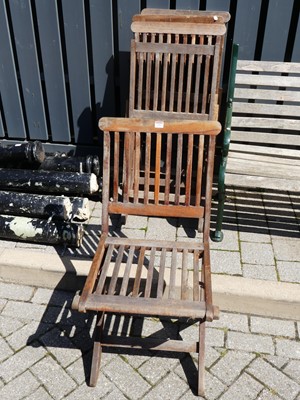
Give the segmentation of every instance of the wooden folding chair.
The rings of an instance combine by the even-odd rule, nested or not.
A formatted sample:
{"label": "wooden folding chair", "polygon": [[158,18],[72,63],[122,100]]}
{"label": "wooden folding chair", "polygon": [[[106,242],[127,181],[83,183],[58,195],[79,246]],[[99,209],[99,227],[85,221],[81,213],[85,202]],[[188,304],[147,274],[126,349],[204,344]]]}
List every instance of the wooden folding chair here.
{"label": "wooden folding chair", "polygon": [[[205,321],[211,321],[218,318],[218,309],[212,302],[209,242],[210,218],[214,156],[216,136],[220,131],[221,127],[217,121],[201,121],[189,120],[167,121],[148,119],[124,118],[101,118],[99,126],[104,132],[102,233],[82,294],[74,297],[73,307],[81,312],[97,311],[99,316],[96,331],[91,372],[90,385],[96,385],[103,346],[128,347],[132,349],[162,350],[199,353],[198,364],[199,368],[198,395],[204,395],[204,371]],[[129,214],[142,216],[204,218],[204,226],[203,239],[183,241],[140,239],[113,236],[109,235],[109,218],[110,214]],[[168,340],[104,335],[102,331],[105,313],[114,313],[133,316],[137,315],[161,317],[187,318],[200,322],[199,337],[193,343],[180,340]],[[132,153],[129,144],[130,140],[134,140],[134,153]],[[192,177],[196,185],[191,185]]]}
{"label": "wooden folding chair", "polygon": [[172,118],[214,120],[218,119],[219,93],[222,54],[226,29],[224,19],[228,21],[228,15],[192,14],[166,14],[152,14],[144,13],[133,17],[131,28],[135,35],[131,43],[130,87],[129,110],[129,117]]}

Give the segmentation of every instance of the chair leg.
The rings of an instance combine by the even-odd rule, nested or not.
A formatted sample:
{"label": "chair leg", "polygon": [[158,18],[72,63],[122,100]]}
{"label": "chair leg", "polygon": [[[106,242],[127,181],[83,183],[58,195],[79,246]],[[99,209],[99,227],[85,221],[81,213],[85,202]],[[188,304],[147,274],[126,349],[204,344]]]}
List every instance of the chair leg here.
{"label": "chair leg", "polygon": [[100,316],[97,316],[97,323],[95,329],[95,334],[93,350],[92,361],[90,379],[89,385],[93,387],[95,387],[97,383],[98,378],[100,369],[101,358],[102,352],[101,340],[103,325],[104,317],[104,313],[101,313]]}
{"label": "chair leg", "polygon": [[204,321],[200,321],[199,328],[199,345],[198,364],[198,396],[200,396],[204,397],[205,393],[205,321],[203,320]]}

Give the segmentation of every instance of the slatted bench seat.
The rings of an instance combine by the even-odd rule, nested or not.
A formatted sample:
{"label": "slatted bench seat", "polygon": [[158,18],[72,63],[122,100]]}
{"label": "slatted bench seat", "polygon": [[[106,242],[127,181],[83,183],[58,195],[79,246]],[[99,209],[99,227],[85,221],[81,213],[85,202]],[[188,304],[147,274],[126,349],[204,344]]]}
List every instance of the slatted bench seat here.
{"label": "slatted bench seat", "polygon": [[225,174],[225,184],[243,187],[293,191],[300,191],[300,86],[300,63],[282,62],[237,60],[238,46],[234,46],[231,76],[228,93],[227,112],[224,134],[223,157],[220,168],[218,193],[219,199],[217,225],[213,240],[221,241],[223,236],[221,231],[225,196],[224,179]]}

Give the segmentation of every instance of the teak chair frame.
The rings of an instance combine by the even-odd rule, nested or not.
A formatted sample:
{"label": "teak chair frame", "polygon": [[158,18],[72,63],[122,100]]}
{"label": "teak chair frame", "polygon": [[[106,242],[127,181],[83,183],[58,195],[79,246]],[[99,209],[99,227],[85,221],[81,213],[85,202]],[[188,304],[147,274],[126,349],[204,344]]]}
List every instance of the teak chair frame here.
{"label": "teak chair frame", "polygon": [[[190,352],[198,352],[198,395],[204,395],[205,321],[211,321],[218,318],[218,307],[214,306],[212,300],[209,242],[210,218],[214,156],[216,136],[221,130],[220,124],[215,121],[182,120],[178,121],[157,121],[152,119],[122,118],[102,118],[99,123],[100,129],[104,131],[102,233],[82,294],[74,297],[73,307],[81,312],[98,311],[98,322],[96,328],[90,382],[90,386],[95,386],[98,378],[102,350],[104,346],[138,349]],[[173,241],[166,241],[146,239],[133,239],[109,235],[109,216],[114,213],[152,216],[204,218],[203,240]],[[136,315],[164,317],[186,318],[199,321],[199,339],[195,342],[187,342],[176,340],[104,336],[103,331],[104,317],[105,313],[115,313],[123,315]],[[170,269],[165,265],[168,255],[171,262]],[[129,145],[130,141],[134,141],[134,154]],[[154,261],[159,253],[159,265]],[[176,284],[177,276],[181,277]],[[186,156],[184,151],[186,145]]]}
{"label": "teak chair frame", "polygon": [[151,9],[146,14],[147,8],[142,13],[133,17],[131,28],[134,34],[131,44],[130,78],[129,117],[166,118],[213,120],[218,120],[221,65],[226,29],[225,23],[229,18],[228,13],[221,13],[217,15],[203,14],[191,14],[184,11],[180,13],[163,13],[151,14]]}

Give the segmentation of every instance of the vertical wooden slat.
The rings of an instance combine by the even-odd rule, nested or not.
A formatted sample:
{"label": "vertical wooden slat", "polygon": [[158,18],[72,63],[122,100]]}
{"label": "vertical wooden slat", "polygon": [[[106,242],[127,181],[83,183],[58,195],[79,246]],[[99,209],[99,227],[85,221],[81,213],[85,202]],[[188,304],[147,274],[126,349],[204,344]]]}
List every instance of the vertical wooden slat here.
{"label": "vertical wooden slat", "polygon": [[199,270],[199,251],[197,250],[195,250],[193,254],[193,300],[195,301],[199,301],[200,299],[200,289],[199,284],[200,286],[199,277],[200,279]]}
{"label": "vertical wooden slat", "polygon": [[118,197],[119,179],[119,172],[120,152],[120,136],[119,132],[115,132],[114,135],[114,160],[113,179],[113,199],[116,203],[118,201]]}
{"label": "vertical wooden slat", "polygon": [[[206,54],[205,60],[205,67],[204,78],[203,87],[202,104],[202,108],[201,113],[206,113],[208,96],[208,85],[209,81],[210,63],[211,56]],[[210,36],[207,37],[208,43],[208,45],[211,45],[212,41],[212,37]]]}
{"label": "vertical wooden slat", "polygon": [[[161,59],[161,55],[160,53],[156,53],[155,56],[155,64],[154,83],[154,91],[153,106],[153,110],[156,111],[158,106],[158,95],[159,83],[160,75],[159,77]],[[159,43],[162,43],[163,41],[163,35],[161,34],[159,34]]]}
{"label": "vertical wooden slat", "polygon": [[198,151],[197,163],[196,176],[196,193],[195,204],[196,206],[200,205],[201,199],[202,178],[203,159],[204,141],[204,137],[205,136],[201,135],[199,136]]}
{"label": "vertical wooden slat", "polygon": [[181,175],[182,166],[182,162],[183,142],[183,134],[179,133],[177,139],[177,152],[176,169],[175,188],[175,204],[177,205],[179,204],[180,196]]}
{"label": "vertical wooden slat", "polygon": [[93,130],[91,110],[90,85],[88,61],[85,16],[84,0],[64,0],[62,3],[63,17],[64,21],[67,59],[69,82],[71,100],[73,123],[74,136],[75,142],[85,144],[92,143],[93,135]]}
{"label": "vertical wooden slat", "polygon": [[212,82],[211,83],[211,95],[209,111],[209,118],[212,119],[216,119],[218,118],[218,114],[216,113],[217,107],[216,100],[218,88],[217,86],[218,78],[219,59],[220,55],[220,48],[221,38],[217,36],[216,40],[214,56],[213,61]]}
{"label": "vertical wooden slat", "polygon": [[135,144],[134,163],[134,202],[137,203],[138,201],[139,184],[140,172],[140,134],[141,133],[137,132],[135,134]]}
{"label": "vertical wooden slat", "polygon": [[188,136],[188,141],[187,162],[186,176],[185,185],[185,205],[188,206],[190,205],[191,195],[192,172],[193,162],[193,153],[194,137],[191,133]]}
{"label": "vertical wooden slat", "polygon": [[131,245],[133,246],[130,246],[127,260],[125,270],[123,277],[122,284],[120,291],[120,295],[121,295],[125,296],[127,291],[129,279],[130,271],[134,254],[135,250],[135,246]]}
{"label": "vertical wooden slat", "polygon": [[107,131],[105,131],[104,134],[103,160],[103,178],[102,201],[102,231],[108,233],[108,204],[109,200],[110,182],[110,133]]}
{"label": "vertical wooden slat", "polygon": [[124,245],[120,245],[117,251],[118,252],[117,257],[115,262],[112,276],[110,282],[108,290],[108,294],[111,295],[113,295],[116,289],[116,286],[120,269],[120,268],[124,253],[124,249],[125,247]]}
{"label": "vertical wooden slat", "polygon": [[44,75],[47,95],[47,100],[52,139],[53,141],[69,143],[71,141],[66,90],[65,84],[63,62],[61,44],[61,37],[59,25],[57,3],[46,0],[39,0],[35,2],[38,24]]}
{"label": "vertical wooden slat", "polygon": [[[138,63],[138,80],[137,87],[138,85],[137,96],[138,96],[137,103],[137,109],[140,110],[142,109],[143,91],[144,68],[144,57],[142,53],[139,53],[138,58],[137,56],[136,60]],[[146,36],[144,34],[143,36],[143,40],[146,40]],[[135,87],[133,87],[132,90],[135,91]]]}
{"label": "vertical wooden slat", "polygon": [[[183,92],[184,78],[184,74],[186,55],[184,54],[179,55],[180,59],[179,73],[178,82],[178,86],[177,105],[177,112],[181,112],[182,110],[182,102],[184,93]],[[187,42],[187,35],[183,35],[183,44],[186,44]]]}
{"label": "vertical wooden slat", "polygon": [[41,82],[36,45],[33,22],[31,4],[29,0],[17,1],[9,2],[17,53],[22,86],[27,119],[29,134],[30,139],[47,140],[48,134]]}
{"label": "vertical wooden slat", "polygon": [[156,145],[155,164],[155,171],[154,196],[154,200],[155,204],[159,204],[160,181],[160,177],[161,171],[160,172],[161,158],[161,133],[157,133],[156,136]]}
{"label": "vertical wooden slat", "polygon": [[204,242],[209,242],[210,228],[211,205],[212,195],[212,186],[213,176],[214,160],[215,150],[216,136],[209,136],[208,158],[207,165],[206,182],[205,195],[206,193],[205,202],[205,210],[204,227],[203,238]]}
{"label": "vertical wooden slat", "polygon": [[[163,56],[163,63],[162,82],[161,101],[161,110],[164,111],[166,110],[166,106],[167,88],[167,84],[168,74],[170,59],[170,53],[164,53]],[[167,34],[167,43],[169,44],[171,41],[171,34]]]}
{"label": "vertical wooden slat", "polygon": [[210,261],[209,242],[205,240],[204,245],[204,251],[202,268],[203,272],[204,292],[204,298],[207,304],[210,305],[212,304],[212,291],[211,272]]}
{"label": "vertical wooden slat", "polygon": [[139,293],[140,283],[141,280],[142,270],[144,263],[145,251],[145,247],[141,247],[139,255],[137,268],[136,273],[133,290],[132,295],[133,297],[137,297]]}
{"label": "vertical wooden slat", "polygon": [[187,300],[188,298],[188,253],[187,249],[185,249],[183,250],[182,261],[182,266],[181,285],[181,299],[183,300]]}
{"label": "vertical wooden slat", "polygon": [[152,246],[150,254],[150,259],[148,267],[147,276],[147,278],[145,290],[145,298],[149,298],[151,296],[151,292],[153,277],[154,267],[156,248]]}
{"label": "vertical wooden slat", "polygon": [[165,198],[164,202],[167,206],[169,204],[170,184],[171,170],[171,166],[172,146],[172,134],[167,134],[167,142],[166,147],[167,145],[166,154],[166,168],[165,187]]}
{"label": "vertical wooden slat", "polygon": [[6,125],[8,133],[8,137],[21,138],[26,138],[26,130],[23,115],[20,95],[17,78],[15,61],[13,56],[13,52],[6,10],[5,2],[1,1],[0,4],[0,41],[1,45],[0,58],[1,69],[0,67],[0,87],[1,97]]}
{"label": "vertical wooden slat", "polygon": [[[137,55],[136,50],[136,42],[133,40],[131,40],[131,45],[130,68],[130,79],[129,102],[129,117],[131,117],[133,111],[136,107],[137,103],[137,109],[141,109],[141,103],[140,99],[141,95],[141,81],[140,76],[142,72],[141,54]],[[138,83],[137,81],[136,72],[136,68],[138,62]],[[138,89],[136,94],[136,84]],[[137,100],[135,99],[137,94]]]}
{"label": "vertical wooden slat", "polygon": [[176,297],[176,279],[177,261],[177,249],[175,248],[172,249],[171,264],[170,280],[169,285],[169,296],[167,296],[171,299],[175,299]]}
{"label": "vertical wooden slat", "polygon": [[130,140],[131,133],[125,133],[124,136],[124,150],[123,171],[123,194],[124,202],[128,202],[129,198],[129,182],[130,176],[129,178],[130,172],[130,165],[129,167],[130,157],[129,151],[130,143],[131,138]]}
{"label": "vertical wooden slat", "polygon": [[107,276],[108,269],[110,265],[113,254],[113,253],[115,249],[113,244],[110,244],[108,247],[103,264],[101,269],[101,273],[97,284],[97,289],[96,287],[95,293],[100,294],[102,294]]}
{"label": "vertical wooden slat", "polygon": [[144,175],[145,173],[144,186],[144,204],[148,204],[149,198],[150,178],[150,169],[151,149],[151,133],[147,131],[146,136],[146,140],[145,159],[145,170]]}
{"label": "vertical wooden slat", "polygon": [[[192,76],[192,72],[194,61],[195,56],[193,54],[189,54],[188,57],[188,65],[187,80],[186,89],[185,108],[185,112],[189,113],[191,109],[190,104],[191,90]],[[196,40],[196,36],[195,35],[191,35],[191,44],[194,45]]]}
{"label": "vertical wooden slat", "polygon": [[[193,112],[196,113],[198,112],[199,104],[200,85],[201,71],[202,62],[203,56],[201,55],[197,55],[196,58],[196,72],[194,90],[194,96],[193,103],[194,101],[193,108]],[[202,36],[200,36],[199,40],[199,44],[202,45],[203,45],[204,41],[204,37]]]}
{"label": "vertical wooden slat", "polygon": [[160,263],[159,272],[159,276],[157,290],[157,298],[161,298],[163,297],[164,283],[164,277],[166,262],[166,250],[164,247],[161,252]]}
{"label": "vertical wooden slat", "polygon": [[[147,60],[146,63],[146,84],[145,103],[145,110],[149,110],[150,108],[151,89],[151,85],[152,65],[152,60],[153,54],[148,52],[146,55]],[[154,43],[155,39],[155,35],[153,34],[151,34],[151,42]]]}
{"label": "vertical wooden slat", "polygon": [[[170,91],[169,110],[167,111],[173,111],[174,109],[175,86],[176,80],[176,69],[178,57],[179,56],[173,53],[171,57],[171,73],[170,80],[171,82],[170,87]],[[177,34],[175,34],[175,43],[178,44],[179,42],[179,35]]]}

